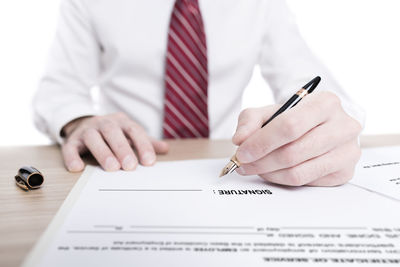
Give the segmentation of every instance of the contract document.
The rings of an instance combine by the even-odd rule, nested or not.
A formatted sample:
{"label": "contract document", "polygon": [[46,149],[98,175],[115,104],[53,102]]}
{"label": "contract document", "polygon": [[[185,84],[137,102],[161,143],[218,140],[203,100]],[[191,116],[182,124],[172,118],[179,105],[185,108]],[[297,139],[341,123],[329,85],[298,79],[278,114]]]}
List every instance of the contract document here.
{"label": "contract document", "polygon": [[393,147],[384,147],[364,149],[362,157],[357,167],[355,175],[351,182],[351,183],[387,197],[400,201],[400,146],[395,146]]}
{"label": "contract document", "polygon": [[253,266],[336,266],[342,264],[346,266],[400,266],[400,203],[351,184],[332,188],[300,187],[299,188],[279,186],[266,183],[257,176],[243,177],[234,173],[221,179],[217,175],[228,159],[211,159],[171,162],[158,162],[154,167],[140,167],[134,172],[105,172],[97,167],[88,167],[50,225],[25,262],[24,266],[62,267],[79,266],[192,266]]}

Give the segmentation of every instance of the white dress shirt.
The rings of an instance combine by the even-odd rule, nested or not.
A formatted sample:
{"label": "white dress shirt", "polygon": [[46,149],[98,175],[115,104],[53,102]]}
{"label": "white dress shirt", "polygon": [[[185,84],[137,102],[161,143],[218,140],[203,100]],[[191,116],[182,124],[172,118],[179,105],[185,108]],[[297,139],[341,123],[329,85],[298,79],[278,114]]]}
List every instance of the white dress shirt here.
{"label": "white dress shirt", "polygon": [[[63,0],[61,7],[61,15],[56,37],[50,56],[47,69],[34,100],[35,122],[39,129],[47,134],[53,139],[61,143],[60,131],[64,125],[76,118],[89,115],[99,115],[122,111],[126,113],[135,121],[144,127],[149,135],[158,138],[162,137],[165,59],[170,16],[175,0]],[[353,103],[332,77],[329,72],[313,55],[300,35],[292,16],[284,0],[199,0],[201,11],[205,26],[207,45],[209,76],[208,103],[210,139],[230,138],[234,131],[241,108],[242,94],[252,75],[253,68],[259,64],[263,75],[270,86],[277,102],[284,102],[301,86],[318,74],[324,79],[318,90],[327,90],[335,92],[342,99],[342,104],[347,113],[355,118],[363,124],[363,112]],[[100,87],[100,98],[96,104],[90,91],[94,86]]]}

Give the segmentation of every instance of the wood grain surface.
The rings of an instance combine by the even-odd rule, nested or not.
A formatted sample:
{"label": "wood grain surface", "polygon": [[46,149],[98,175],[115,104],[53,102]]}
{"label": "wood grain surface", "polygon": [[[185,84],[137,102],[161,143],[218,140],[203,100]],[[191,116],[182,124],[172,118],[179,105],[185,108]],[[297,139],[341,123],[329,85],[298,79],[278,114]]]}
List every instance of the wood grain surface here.
{"label": "wood grain surface", "polygon": [[[79,177],[81,173],[68,173],[64,167],[59,146],[38,146],[0,147],[0,267],[7,267],[19,266],[34,244],[46,228]],[[185,140],[183,141],[170,141],[170,152],[166,155],[159,156],[158,160],[162,161],[171,160],[180,160],[202,158],[213,158],[230,157],[234,152],[235,148],[229,140]],[[25,165],[37,167],[45,175],[45,183],[41,189],[26,192],[15,186],[14,177],[20,167]],[[388,136],[362,136],[361,141],[362,147],[369,147],[391,145],[400,145],[400,135],[392,135]],[[87,162],[94,162],[89,158]]]}

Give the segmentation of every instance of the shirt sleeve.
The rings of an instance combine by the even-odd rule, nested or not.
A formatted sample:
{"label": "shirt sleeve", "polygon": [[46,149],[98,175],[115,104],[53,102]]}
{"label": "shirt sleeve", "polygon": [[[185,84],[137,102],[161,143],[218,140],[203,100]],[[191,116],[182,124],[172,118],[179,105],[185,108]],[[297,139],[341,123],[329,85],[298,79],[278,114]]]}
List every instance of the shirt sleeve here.
{"label": "shirt sleeve", "polygon": [[261,49],[260,64],[261,71],[264,78],[270,86],[273,92],[275,99],[278,103],[282,103],[295,93],[296,89],[309,81],[316,76],[321,76],[322,80],[317,90],[320,91],[324,90],[334,92],[341,100],[342,105],[345,111],[364,126],[365,114],[363,110],[355,103],[350,98],[333,77],[326,67],[321,63],[311,51],[301,36],[292,14],[289,9],[285,0],[270,0],[268,10],[266,16],[266,25]]}
{"label": "shirt sleeve", "polygon": [[95,33],[91,25],[88,14],[82,0],[63,0],[61,6],[61,12],[55,39],[50,54],[45,73],[39,84],[38,90],[33,100],[34,118],[37,128],[59,143],[63,142],[60,132],[63,127],[69,122],[77,118],[97,114],[91,95],[91,88],[96,85],[99,71],[100,46],[96,39]]}

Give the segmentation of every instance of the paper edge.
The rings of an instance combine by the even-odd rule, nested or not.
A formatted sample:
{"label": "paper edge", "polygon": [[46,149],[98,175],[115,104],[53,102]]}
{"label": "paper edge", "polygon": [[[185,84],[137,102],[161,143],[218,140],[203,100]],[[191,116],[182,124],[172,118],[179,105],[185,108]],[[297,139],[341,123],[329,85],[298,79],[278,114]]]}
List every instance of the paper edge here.
{"label": "paper edge", "polygon": [[[84,171],[78,180],[65,199],[55,215],[42,234],[31,249],[21,265],[21,267],[29,267],[38,266],[44,255],[51,243],[54,239],[52,238],[57,232],[61,227],[65,220],[67,216],[70,212],[81,194],[93,172],[95,171],[96,167],[94,166],[87,165]],[[226,159],[224,158],[207,158],[203,159],[176,160],[172,162],[181,161],[194,161],[216,159]],[[160,161],[156,163],[168,163],[172,161]]]}
{"label": "paper edge", "polygon": [[50,223],[46,228],[45,232],[43,233],[28,254],[21,265],[22,267],[37,266],[43,258],[44,254],[46,250],[54,239],[52,238],[57,232],[64,222],[67,216],[70,212],[74,204],[78,199],[82,191],[89,180],[96,167],[91,166],[87,166],[82,174],[74,186]]}
{"label": "paper edge", "polygon": [[400,149],[400,145],[381,145],[381,146],[365,147],[361,147],[362,151],[367,150],[376,150],[384,148],[389,149],[387,148],[392,149]]}
{"label": "paper edge", "polygon": [[[357,163],[354,175],[352,179],[347,183],[357,187],[358,187],[371,193],[376,194],[382,197],[390,199],[397,202],[400,202],[400,198],[396,196],[392,196],[392,194],[389,194],[385,192],[379,191],[377,189],[366,186],[361,182],[359,182],[362,178],[354,179],[358,171],[358,167],[359,167],[362,157],[362,155],[360,159]],[[382,146],[362,148],[362,154],[366,151],[378,151],[382,149],[399,150],[400,150],[400,145],[385,145],[383,146]]]}
{"label": "paper edge", "polygon": [[[37,266],[43,258],[48,247],[50,246],[54,236],[60,228],[71,211],[76,201],[78,200],[81,193],[85,187],[91,176],[97,167],[88,165],[62,204],[42,235],[40,237],[35,243],[21,265],[23,267],[30,267]],[[193,159],[178,160],[174,160],[173,162],[180,161],[197,161],[217,159],[224,159],[222,156],[217,158]],[[370,193],[377,193],[366,188],[364,188],[350,182],[346,183],[356,187],[362,190],[370,191]],[[362,150],[370,150],[379,149],[383,147],[368,147],[366,148],[362,148]],[[400,149],[400,146],[384,146],[399,149]],[[159,163],[167,163],[172,161],[160,161]],[[380,194],[382,197],[387,198],[387,196]],[[392,200],[400,201],[396,199],[392,199]]]}

